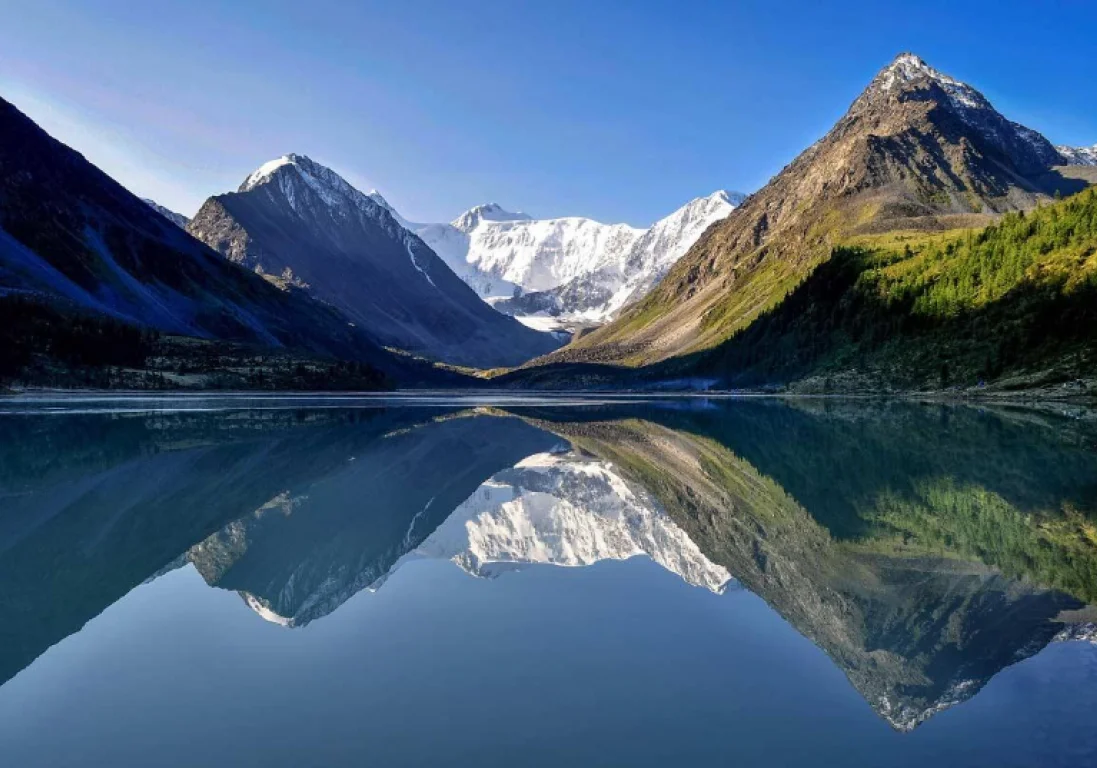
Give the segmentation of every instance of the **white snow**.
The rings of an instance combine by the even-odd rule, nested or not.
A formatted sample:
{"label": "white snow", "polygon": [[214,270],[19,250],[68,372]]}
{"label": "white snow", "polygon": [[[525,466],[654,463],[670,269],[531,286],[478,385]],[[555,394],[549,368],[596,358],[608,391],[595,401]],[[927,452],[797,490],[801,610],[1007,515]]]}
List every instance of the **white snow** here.
{"label": "white snow", "polygon": [[889,91],[900,83],[908,83],[920,78],[927,78],[936,82],[948,95],[953,104],[962,115],[966,110],[990,108],[989,104],[981,94],[969,85],[948,76],[936,70],[915,54],[905,53],[897,57],[895,61],[880,74],[880,86],[884,91]]}
{"label": "white snow", "polygon": [[293,154],[288,154],[276,159],[266,162],[246,178],[239,191],[248,191],[269,179],[282,166],[295,164],[297,156]]}
{"label": "white snow", "polygon": [[1069,165],[1076,165],[1097,166],[1097,144],[1090,147],[1081,147],[1057,146],[1056,149],[1063,157]]}
{"label": "white snow", "polygon": [[708,196],[694,199],[667,217],[655,223],[634,246],[621,270],[621,285],[606,304],[585,314],[588,319],[606,320],[615,316],[626,306],[642,298],[696,242],[712,224],[727,217],[744,200],[743,195],[720,190]]}
{"label": "white snow", "polygon": [[248,592],[241,592],[239,593],[249,607],[264,620],[277,625],[285,627],[290,627],[294,626],[294,622],[292,618],[279,615],[268,606],[264,601]]}
{"label": "white snow", "polygon": [[590,459],[576,454],[541,453],[528,458],[488,480],[463,503],[415,550],[415,556],[450,559],[473,575],[490,577],[513,566],[537,563],[577,568],[605,560],[622,560],[644,555],[689,583],[718,593],[724,591],[732,580],[726,569],[709,561],[689,537],[670,519],[648,492],[625,481],[608,462]]}
{"label": "white snow", "polygon": [[[376,190],[364,194],[332,170],[305,156],[291,153],[265,163],[247,177],[238,192],[248,192],[274,184],[281,191],[292,210],[299,216],[306,217],[316,214],[305,201],[311,192],[335,219],[345,219],[354,216],[363,216],[383,226],[395,227],[403,238],[405,247],[412,265],[432,287],[438,288],[430,275],[425,271],[416,254],[416,248],[421,246],[410,233],[414,226],[402,218]],[[287,168],[293,169],[292,173],[283,172]]]}
{"label": "white snow", "polygon": [[[526,214],[509,212],[495,203],[474,207],[449,223],[418,224],[406,221],[376,190],[369,194],[378,204],[389,210],[397,221],[424,240],[457,275],[491,304],[514,296],[517,288],[523,293],[552,290],[573,283],[581,293],[592,293],[589,304],[551,320],[543,315],[517,316],[523,323],[538,329],[563,327],[570,322],[603,322],[646,293],[693,244],[711,224],[726,217],[744,199],[742,195],[721,190],[706,197],[697,198],[645,230],[622,224],[606,224],[584,217],[533,219]],[[594,296],[611,293],[609,302]]]}

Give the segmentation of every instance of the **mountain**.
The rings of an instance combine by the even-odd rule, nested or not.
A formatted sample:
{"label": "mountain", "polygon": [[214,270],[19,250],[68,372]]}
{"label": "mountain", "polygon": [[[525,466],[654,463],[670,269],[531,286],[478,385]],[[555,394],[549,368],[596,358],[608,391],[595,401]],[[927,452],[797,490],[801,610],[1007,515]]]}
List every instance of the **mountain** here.
{"label": "mountain", "polygon": [[420,409],[393,409],[397,414],[378,421],[394,421],[391,431],[380,433],[368,423],[357,431],[371,438],[356,436],[351,453],[349,443],[341,465],[318,477],[315,484],[286,489],[189,549],[185,556],[210,585],[240,592],[246,603],[264,618],[288,626],[303,626],[328,614],[362,589],[378,587],[400,559],[418,546],[487,479],[531,454],[545,451],[560,443],[558,438],[515,419],[459,414],[411,425],[397,412]]}
{"label": "mountain", "polygon": [[297,350],[314,357],[339,358],[387,366],[393,359],[336,312],[299,291],[278,289],[262,278],[231,263],[170,222],[70,148],[55,140],[7,101],[0,99],[0,256],[0,374],[24,364],[19,349],[29,344],[26,355],[88,357],[94,345],[110,338],[107,354],[125,354],[146,330],[213,341],[242,343],[257,349]]}
{"label": "mountain", "polygon": [[832,129],[699,240],[647,297],[630,307],[621,317],[541,362],[606,362],[642,365],[712,350],[778,304],[842,243],[853,237],[897,230],[935,231],[984,225],[1003,212],[1030,209],[1058,192],[1068,194],[1085,185],[1057,170],[1064,158],[1043,136],[1000,115],[978,91],[930,67],[918,57],[907,52],[882,69]]}
{"label": "mountain", "polygon": [[517,288],[523,291],[547,290],[605,265],[620,262],[642,231],[622,224],[608,225],[584,217],[569,217],[553,219],[532,219],[528,214],[508,212],[497,204],[492,203],[471,208],[448,224],[418,224],[404,221],[405,226],[418,234],[467,282],[486,298],[510,298]]}
{"label": "mountain", "polygon": [[728,386],[761,386],[787,381],[798,391],[824,391],[847,388],[922,390],[956,387],[997,391],[1042,389],[1056,396],[1086,396],[1097,388],[1097,258],[1097,189],[1090,189],[1032,212],[1007,214],[992,226],[949,236],[912,233],[866,238],[834,248],[829,260],[815,268],[780,304],[723,343],[689,362],[690,373],[718,377]]}
{"label": "mountain", "polygon": [[208,199],[188,226],[189,232],[238,265],[303,289],[339,310],[380,344],[444,362],[479,367],[514,365],[558,346],[552,337],[531,330],[494,311],[476,296],[419,237],[402,227],[387,209],[349,184],[336,173],[304,156],[291,154],[265,164],[248,177],[237,191]]}
{"label": "mountain", "polygon": [[142,198],[142,201],[158,213],[166,218],[181,229],[185,229],[190,220],[185,216],[179,213],[173,211],[157,203],[153,200],[146,198]]}
{"label": "mountain", "polygon": [[[744,197],[737,193],[718,191],[709,196],[693,200],[644,231],[623,224],[611,225],[580,217],[537,220],[524,213],[512,213],[493,203],[472,208],[448,224],[422,224],[410,222],[399,215],[378,192],[370,193],[374,200],[391,212],[402,225],[425,240],[457,274],[500,311],[517,317],[534,326],[602,322],[645,294],[712,223],[726,217]],[[545,322],[544,316],[558,318],[559,323]]]}
{"label": "mountain", "polygon": [[[708,560],[640,485],[624,480],[609,464],[561,450],[560,438],[512,418],[466,416],[418,426],[392,435],[356,455],[354,462],[300,495],[282,494],[193,547],[184,555],[211,586],[239,591],[246,604],[264,619],[288,627],[300,627],[327,615],[362,589],[376,590],[407,561],[420,558],[449,559],[473,576],[491,578],[514,569],[535,564],[576,567],[645,555],[689,583],[721,594],[732,582],[726,570]],[[363,496],[386,500],[384,515],[364,515],[344,499]],[[439,459],[426,466],[415,462],[430,455]]]}
{"label": "mountain", "polygon": [[540,564],[579,568],[605,560],[622,560],[645,555],[687,583],[721,594],[732,581],[726,569],[709,561],[686,534],[669,518],[652,495],[640,485],[624,479],[611,463],[595,460],[577,453],[560,451],[530,455],[512,468],[497,473],[451,513],[449,517],[414,550],[413,556],[451,560],[471,574],[486,578],[523,565]]}
{"label": "mountain", "polygon": [[1068,165],[1097,166],[1097,144],[1090,147],[1081,147],[1077,148],[1066,146],[1057,146],[1056,149],[1064,159]]}
{"label": "mountain", "polygon": [[704,232],[712,224],[727,217],[744,199],[743,195],[720,190],[706,197],[697,198],[653,225],[634,241],[622,260],[616,260],[584,273],[550,290],[529,293],[493,303],[496,309],[517,316],[547,315],[569,321],[604,322],[618,315],[625,307],[646,295]]}

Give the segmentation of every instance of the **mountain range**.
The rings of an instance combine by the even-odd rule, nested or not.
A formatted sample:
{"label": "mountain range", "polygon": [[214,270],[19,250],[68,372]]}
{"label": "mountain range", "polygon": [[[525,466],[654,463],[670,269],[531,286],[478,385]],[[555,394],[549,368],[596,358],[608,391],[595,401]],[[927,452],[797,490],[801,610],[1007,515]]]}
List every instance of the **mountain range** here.
{"label": "mountain range", "polygon": [[0,264],[0,307],[5,319],[0,325],[0,376],[32,370],[40,358],[55,361],[63,357],[83,364],[103,362],[90,357],[98,341],[106,338],[105,361],[145,342],[142,337],[123,332],[127,327],[200,340],[237,343],[256,349],[295,350],[312,358],[356,361],[396,375],[407,367],[333,309],[296,289],[283,290],[251,272],[239,268],[180,229],[68,147],[50,137],[11,104],[0,99]]}
{"label": "mountain range", "polygon": [[445,559],[478,578],[512,578],[515,569],[583,566],[645,556],[686,583],[717,593],[745,586],[826,653],[874,709],[897,729],[908,730],[973,696],[1000,670],[1040,651],[1049,641],[1092,638],[1092,604],[1097,598],[1097,546],[1092,536],[1093,424],[1053,413],[888,401],[731,399],[636,403],[621,399],[599,407],[516,407],[513,412],[452,407],[382,408],[280,407],[233,411],[210,410],[38,413],[0,421],[0,652],[0,684],[143,582],[178,567],[193,566],[209,585],[236,592],[263,619],[294,628],[321,620],[362,590],[382,588],[388,576],[414,558]]}
{"label": "mountain range", "polygon": [[404,227],[416,233],[446,261],[447,265],[499,311],[515,316],[532,327],[556,329],[579,325],[597,325],[620,312],[624,306],[642,297],[713,223],[727,216],[745,196],[721,190],[703,198],[696,198],[646,229],[603,223],[584,217],[536,219],[524,213],[512,213],[494,203],[473,207],[449,223],[431,224],[412,223],[400,215],[376,190],[370,197],[388,209]]}
{"label": "mountain range", "polygon": [[[708,229],[653,290],[611,322],[532,366],[511,381],[560,384],[578,375],[575,364],[609,364],[642,369],[628,378],[666,379],[695,376],[727,385],[735,381],[744,357],[725,354],[758,319],[778,311],[843,245],[879,246],[885,233],[913,233],[887,241],[899,249],[892,263],[919,256],[921,247],[937,233],[952,233],[960,239],[1009,212],[1023,212],[1083,189],[1092,176],[1083,165],[1085,150],[1065,156],[1040,134],[1005,118],[975,89],[938,71],[913,54],[905,53],[881,70],[833,128],[724,219]],[[834,292],[827,306],[812,305],[833,325],[853,300]],[[766,339],[770,346],[742,351],[747,357],[772,350],[787,354],[805,341],[786,337]],[[584,382],[621,379],[621,368],[587,369]],[[1069,270],[1087,286],[1092,277],[1092,268],[1083,260]],[[832,325],[819,325],[804,333],[809,338],[825,337]],[[754,383],[787,383],[788,378],[761,376]],[[849,358],[835,363],[835,369],[850,369]],[[1065,330],[1049,328],[1054,339]],[[1012,279],[1026,282],[1024,270]]]}
{"label": "mountain range", "polygon": [[1079,192],[1097,181],[1097,148],[1056,147],[1039,133],[1004,117],[975,89],[905,52],[878,73],[832,129],[750,197],[721,191],[696,199],[646,229],[576,217],[538,219],[491,204],[474,207],[449,223],[421,224],[404,219],[378,192],[362,193],[332,170],[300,154],[285,155],[258,168],[234,191],[209,198],[192,220],[148,200],[140,200],[2,101],[0,128],[8,139],[0,150],[0,378],[19,383],[108,386],[359,387],[474,382],[451,367],[484,368],[500,386],[739,386],[823,391],[1041,387],[1076,380],[1083,391],[1095,385],[1097,267],[1087,255],[1097,243],[1089,212],[1097,200]]}

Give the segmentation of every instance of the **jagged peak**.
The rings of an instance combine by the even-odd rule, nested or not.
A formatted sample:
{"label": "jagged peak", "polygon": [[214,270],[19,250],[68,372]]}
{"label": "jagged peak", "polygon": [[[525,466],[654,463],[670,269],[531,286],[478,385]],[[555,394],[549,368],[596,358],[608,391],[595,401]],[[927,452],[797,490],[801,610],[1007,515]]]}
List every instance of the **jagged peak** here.
{"label": "jagged peak", "polygon": [[903,52],[879,72],[870,85],[866,92],[889,94],[914,88],[926,82],[931,82],[943,90],[953,105],[962,111],[973,109],[993,109],[983,95],[973,87],[934,68],[919,56],[911,52]]}
{"label": "jagged peak", "polygon": [[470,231],[483,222],[488,221],[493,222],[526,221],[532,220],[531,216],[523,212],[511,212],[503,208],[497,203],[492,202],[473,207],[456,218],[451,224],[456,228],[466,232]]}
{"label": "jagged peak", "polygon": [[[380,195],[366,195],[352,185],[336,172],[304,155],[289,153],[262,165],[245,179],[237,192],[244,193],[272,184],[278,185],[286,196],[291,207],[296,211],[298,206],[298,188],[293,182],[294,177],[303,183],[328,206],[345,210],[355,209],[375,219],[383,219],[387,213],[399,221],[394,215],[394,211]],[[286,175],[289,170],[293,175]]]}
{"label": "jagged peak", "polygon": [[306,156],[290,153],[264,163],[249,175],[239,187],[238,192],[246,192],[270,180],[279,169],[285,166],[297,165],[303,160],[313,163]]}

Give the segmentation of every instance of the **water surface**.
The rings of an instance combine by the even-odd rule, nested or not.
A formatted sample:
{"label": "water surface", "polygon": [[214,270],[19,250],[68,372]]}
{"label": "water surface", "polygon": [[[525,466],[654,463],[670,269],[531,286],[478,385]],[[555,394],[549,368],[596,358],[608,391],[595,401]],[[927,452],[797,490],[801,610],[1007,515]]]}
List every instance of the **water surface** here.
{"label": "water surface", "polygon": [[1077,766],[1097,761],[1097,431],[1087,414],[863,401],[681,398],[472,396],[36,397],[0,401],[0,755],[16,766],[364,765],[798,765]]}

